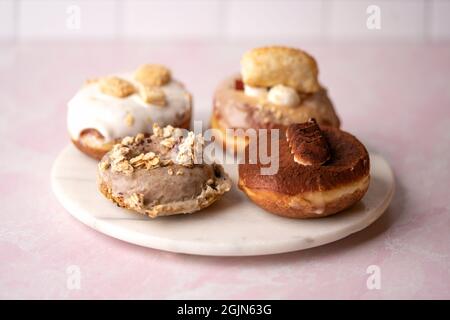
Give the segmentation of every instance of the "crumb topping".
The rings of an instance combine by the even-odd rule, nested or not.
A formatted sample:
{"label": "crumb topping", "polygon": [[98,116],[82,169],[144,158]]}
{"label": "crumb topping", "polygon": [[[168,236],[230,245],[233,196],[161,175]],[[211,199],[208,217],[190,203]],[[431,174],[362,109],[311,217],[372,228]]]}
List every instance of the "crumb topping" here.
{"label": "crumb topping", "polygon": [[135,72],[134,77],[136,80],[144,85],[152,87],[157,87],[162,86],[168,83],[171,79],[171,73],[169,69],[162,65],[154,64],[146,64],[139,67]]}
{"label": "crumb topping", "polygon": [[99,80],[99,87],[101,92],[108,95],[120,98],[126,97],[136,92],[136,90],[132,83],[120,78],[115,76],[106,77]]}
{"label": "crumb topping", "polygon": [[[133,137],[124,137],[121,142],[113,146],[112,150],[108,154],[99,164],[99,169],[103,171],[109,169],[113,172],[120,172],[128,175],[133,173],[137,169],[141,169],[150,170],[154,168],[167,166],[173,164],[177,164],[187,167],[191,167],[201,159],[204,140],[200,134],[196,135],[192,132],[188,132],[186,136],[183,135],[183,130],[169,126],[162,128],[158,125],[154,123],[153,130],[153,134],[149,137],[141,133]],[[184,175],[183,170],[179,169],[175,172],[171,167],[168,172],[171,175]]]}
{"label": "crumb topping", "polygon": [[166,106],[167,102],[166,97],[164,92],[161,88],[144,85],[141,85],[139,90],[139,94],[143,100],[147,103],[156,105],[162,107]]}

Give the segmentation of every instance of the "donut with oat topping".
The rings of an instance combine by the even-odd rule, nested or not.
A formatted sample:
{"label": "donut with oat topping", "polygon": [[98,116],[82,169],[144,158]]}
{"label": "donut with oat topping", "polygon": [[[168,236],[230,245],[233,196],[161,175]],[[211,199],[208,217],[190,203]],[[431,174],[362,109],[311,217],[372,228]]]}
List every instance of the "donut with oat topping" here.
{"label": "donut with oat topping", "polygon": [[221,165],[215,163],[209,164],[202,160],[202,149],[204,142],[202,137],[191,132],[170,126],[162,128],[155,124],[152,135],[139,134],[134,137],[127,137],[117,144],[103,157],[98,166],[98,185],[101,193],[119,206],[153,218],[160,216],[191,213],[207,207],[222,197],[231,187],[231,181]]}

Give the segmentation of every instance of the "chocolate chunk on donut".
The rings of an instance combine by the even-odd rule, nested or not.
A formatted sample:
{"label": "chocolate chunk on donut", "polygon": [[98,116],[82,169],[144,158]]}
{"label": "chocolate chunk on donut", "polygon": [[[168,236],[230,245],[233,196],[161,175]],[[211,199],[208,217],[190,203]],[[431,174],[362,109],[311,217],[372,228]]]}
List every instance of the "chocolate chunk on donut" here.
{"label": "chocolate chunk on donut", "polygon": [[323,133],[314,119],[311,119],[305,123],[293,124],[288,127],[286,131],[286,137],[289,144],[290,150],[294,157],[294,161],[299,164],[308,166],[311,165],[323,165],[330,157],[330,155],[328,143]]}

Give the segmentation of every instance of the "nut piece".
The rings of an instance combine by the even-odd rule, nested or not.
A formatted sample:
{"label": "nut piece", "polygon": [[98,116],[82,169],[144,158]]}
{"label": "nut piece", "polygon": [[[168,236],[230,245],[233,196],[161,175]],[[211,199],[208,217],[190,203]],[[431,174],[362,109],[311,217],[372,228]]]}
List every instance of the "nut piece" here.
{"label": "nut piece", "polygon": [[316,62],[313,57],[298,49],[282,47],[265,47],[252,50],[244,54],[241,63],[241,70],[243,82],[248,85],[258,87],[271,87],[280,84],[291,87],[302,93],[310,93],[317,92],[320,88],[318,81],[318,68]]}
{"label": "nut piece", "polygon": [[156,64],[146,64],[139,67],[136,71],[134,75],[135,80],[136,80],[144,85],[152,87],[153,86],[161,86],[167,84],[171,78],[171,74],[169,69],[164,66]]}
{"label": "nut piece", "polygon": [[101,92],[108,95],[120,98],[126,97],[136,92],[135,87],[129,82],[125,80],[114,76],[110,76],[112,77],[108,77],[102,78],[99,82],[99,87]]}
{"label": "nut piece", "polygon": [[167,101],[166,102],[166,97],[164,92],[161,88],[157,87],[151,87],[146,85],[142,85],[140,88],[139,93],[142,99],[147,103],[157,105],[162,107],[166,105]]}
{"label": "nut piece", "polygon": [[173,137],[170,137],[166,138],[160,141],[160,144],[165,147],[169,149],[173,148],[176,142],[175,138]]}
{"label": "nut piece", "polygon": [[175,159],[175,163],[188,167],[192,166],[196,163],[200,163],[202,155],[202,150],[204,143],[204,139],[200,134],[196,135],[192,132],[189,132],[188,134],[178,146],[178,152]]}
{"label": "nut piece", "polygon": [[314,119],[310,119],[308,122],[299,124],[293,124],[289,126],[286,132],[286,136],[291,152],[294,156],[294,161],[299,164],[307,166],[312,165],[323,165],[330,157],[328,142]]}

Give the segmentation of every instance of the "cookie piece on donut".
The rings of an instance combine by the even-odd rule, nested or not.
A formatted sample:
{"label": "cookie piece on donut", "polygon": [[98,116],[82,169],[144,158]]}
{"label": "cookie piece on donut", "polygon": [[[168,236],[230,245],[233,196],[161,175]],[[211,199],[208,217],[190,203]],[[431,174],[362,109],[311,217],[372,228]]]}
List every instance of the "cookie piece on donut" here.
{"label": "cookie piece on donut", "polygon": [[157,87],[152,87],[145,85],[141,85],[139,89],[139,92],[142,99],[147,103],[149,103],[160,106],[165,106],[167,102],[166,97],[164,92],[161,88]]}
{"label": "cookie piece on donut", "polygon": [[151,133],[153,123],[157,123],[163,126],[169,125],[189,129],[192,111],[192,99],[190,94],[182,83],[171,77],[170,70],[164,66],[151,64],[142,65],[137,71],[96,78],[86,82],[68,103],[67,123],[70,137],[77,148],[91,157],[99,159],[125,136],[134,136],[139,133]]}
{"label": "cookie piece on donut", "polygon": [[100,79],[99,84],[101,92],[105,94],[119,98],[123,98],[135,93],[136,89],[131,82],[115,76],[111,76]]}
{"label": "cookie piece on donut", "polygon": [[241,63],[241,72],[244,83],[251,86],[258,87],[270,87],[281,84],[292,88],[302,93],[314,93],[321,89],[318,80],[318,67],[315,59],[305,52],[298,49],[285,47],[273,46],[254,49],[244,54]]}
{"label": "cookie piece on donut", "polygon": [[166,84],[170,81],[171,77],[171,73],[169,69],[162,65],[156,64],[144,64],[139,67],[136,71],[134,75],[135,80],[147,86],[161,86]]}

